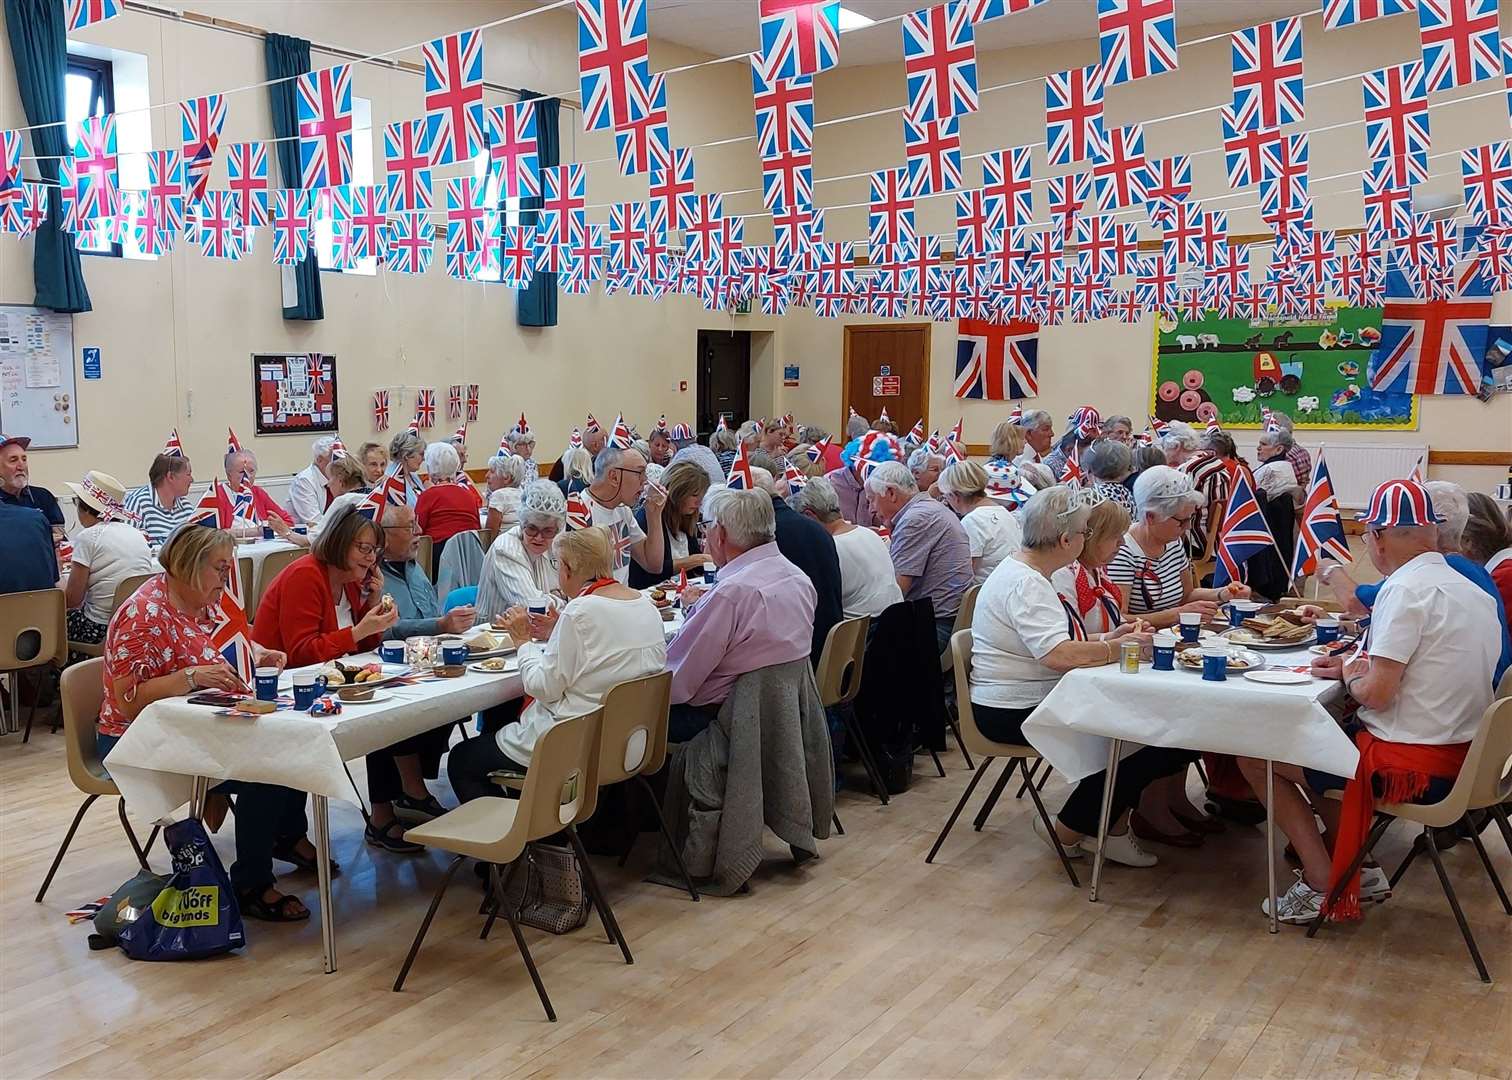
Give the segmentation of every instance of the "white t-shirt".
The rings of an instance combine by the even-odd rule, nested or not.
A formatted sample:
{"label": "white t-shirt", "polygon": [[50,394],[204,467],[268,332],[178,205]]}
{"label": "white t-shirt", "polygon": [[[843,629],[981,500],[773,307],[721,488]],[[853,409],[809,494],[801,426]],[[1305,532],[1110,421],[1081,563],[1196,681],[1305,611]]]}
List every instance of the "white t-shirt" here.
{"label": "white t-shirt", "polygon": [[154,573],[157,569],[145,535],[133,526],[120,520],[100,523],[82,530],[73,537],[73,562],[90,569],[89,580],[82,606],[83,613],[92,621],[101,624],[108,624],[112,613],[115,591],[121,581],[133,575]]}
{"label": "white t-shirt", "polygon": [[686,534],[679,531],[664,532],[665,540],[670,548],[672,559],[677,560],[686,558],[690,554],[689,545],[689,538]]}
{"label": "white t-shirt", "polygon": [[488,495],[487,505],[489,510],[498,511],[501,516],[499,530],[502,531],[519,523],[519,510],[522,492],[521,488],[510,486],[496,489]]}
{"label": "white t-shirt", "polygon": [[1021,549],[1022,527],[1015,515],[1001,505],[986,503],[972,510],[961,519],[968,538],[971,558],[980,560],[974,571],[974,581],[981,585],[1002,560]]}
{"label": "white t-shirt", "polygon": [[1441,553],[1423,553],[1392,573],[1381,587],[1372,610],[1366,643],[1366,653],[1406,664],[1395,702],[1381,711],[1360,708],[1358,717],[1375,736],[1394,742],[1435,745],[1470,741],[1492,696],[1492,680],[1502,644],[1500,623],[1492,596],[1448,565]]}
{"label": "white t-shirt", "polygon": [[320,520],[325,510],[328,491],[325,475],[312,463],[291,479],[288,491],[288,504],[296,522],[311,525]]}
{"label": "white t-shirt", "polygon": [[842,607],[846,618],[855,618],[865,615],[876,617],[889,606],[901,602],[903,598],[889,554],[887,545],[877,533],[865,527],[857,527],[833,537],[839,559],[842,581]]}
{"label": "white t-shirt", "polygon": [[594,498],[589,490],[581,493],[591,511],[593,527],[607,528],[615,547],[615,569],[612,576],[621,584],[628,584],[629,567],[632,556],[631,549],[645,538],[646,534],[636,519],[633,510],[630,506],[605,507]]}
{"label": "white t-shirt", "polygon": [[1004,559],[981,588],[973,618],[973,664],[970,699],[975,704],[1014,709],[1034,708],[1049,692],[1062,675],[1040,663],[1043,657],[1069,638],[1068,616],[1050,579],[1014,557]]}

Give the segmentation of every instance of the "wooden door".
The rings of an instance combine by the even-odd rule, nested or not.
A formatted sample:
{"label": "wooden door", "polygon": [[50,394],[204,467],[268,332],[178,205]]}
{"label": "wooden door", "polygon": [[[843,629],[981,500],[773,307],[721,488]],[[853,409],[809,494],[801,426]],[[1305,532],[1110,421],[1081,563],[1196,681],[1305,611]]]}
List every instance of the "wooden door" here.
{"label": "wooden door", "polygon": [[747,331],[699,330],[697,336],[698,364],[698,415],[696,421],[699,440],[706,439],[716,426],[720,414],[725,415],[727,424],[733,429],[749,417],[750,385],[750,337]]}
{"label": "wooden door", "polygon": [[837,431],[842,432],[850,407],[871,421],[877,419],[884,407],[902,437],[921,416],[928,430],[928,402],[930,339],[930,323],[901,325],[852,325],[845,328],[843,397]]}

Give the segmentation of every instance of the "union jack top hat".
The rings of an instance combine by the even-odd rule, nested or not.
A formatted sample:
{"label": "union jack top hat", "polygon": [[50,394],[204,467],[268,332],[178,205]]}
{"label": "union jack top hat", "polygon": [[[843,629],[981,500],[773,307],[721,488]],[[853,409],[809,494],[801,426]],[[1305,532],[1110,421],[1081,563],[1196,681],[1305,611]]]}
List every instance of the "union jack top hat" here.
{"label": "union jack top hat", "polygon": [[679,423],[672,426],[670,433],[671,440],[675,442],[692,442],[696,437],[689,425],[683,423]]}
{"label": "union jack top hat", "polygon": [[1095,407],[1089,406],[1083,406],[1076,409],[1068,419],[1069,425],[1075,429],[1081,438],[1091,438],[1096,436],[1101,428],[1101,415]]}
{"label": "union jack top hat", "polygon": [[1435,512],[1431,498],[1422,484],[1412,480],[1392,480],[1380,484],[1373,492],[1367,510],[1356,518],[1369,530],[1397,527],[1421,527],[1445,520]]}

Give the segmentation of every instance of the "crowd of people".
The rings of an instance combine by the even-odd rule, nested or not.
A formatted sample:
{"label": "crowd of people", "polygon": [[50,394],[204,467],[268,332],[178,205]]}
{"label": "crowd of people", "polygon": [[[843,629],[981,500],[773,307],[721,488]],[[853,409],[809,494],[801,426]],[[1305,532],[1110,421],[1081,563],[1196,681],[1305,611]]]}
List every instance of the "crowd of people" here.
{"label": "crowd of people", "polygon": [[[466,429],[427,445],[414,428],[349,452],[335,436],[317,439],[283,506],[257,484],[256,456],[233,444],[222,462],[225,485],[249,503],[247,519],[308,550],[264,587],[251,631],[258,662],[303,666],[371,650],[387,638],[462,632],[481,622],[503,629],[516,645],[527,698],[484,715],[485,736],[448,750],[449,723],[368,756],[369,844],[400,855],[417,851],[401,823],[444,811],[428,786],[442,763],[459,800],[495,793],[491,772],[528,770],[535,741],[558,720],[592,710],[616,682],[671,669],[670,739],[685,742],[711,724],[739,675],[806,657],[817,666],[831,626],[907,603],[931,613],[935,653],[944,654],[973,588],[971,702],[979,728],[991,740],[1022,743],[1022,724],[1068,670],[1115,663],[1123,641],[1146,643],[1190,612],[1210,619],[1225,602],[1262,597],[1262,575],[1216,584],[1206,577],[1233,484],[1249,476],[1286,564],[1313,465],[1284,414],[1269,413],[1252,470],[1227,433],[1170,421],[1137,434],[1132,420],[1081,406],[1059,432],[1048,411],[1017,411],[994,428],[986,461],[969,461],[960,442],[852,414],[841,436],[785,418],[719,424],[706,440],[662,418],[644,438],[621,420],[608,428],[590,417],[548,469],[536,465],[536,440],[523,414],[487,463],[482,489],[466,475]],[[1320,658],[1313,673],[1344,682],[1366,782],[1280,766],[1274,810],[1300,861],[1297,883],[1273,902],[1286,921],[1310,920],[1362,841],[1375,775],[1393,797],[1434,799],[1453,779],[1471,733],[1512,657],[1505,612],[1512,599],[1512,524],[1489,496],[1414,478],[1383,484],[1362,520],[1370,559],[1386,578],[1380,586],[1358,586],[1341,564],[1323,559],[1317,580],[1348,619],[1370,616],[1367,642],[1355,659]],[[235,571],[234,530],[191,527],[193,469],[181,450],[158,454],[135,490],[98,471],[71,485],[79,526],[67,539],[59,500],[29,481],[26,438],[0,436],[0,518],[12,556],[0,570],[0,592],[64,586],[71,640],[104,645],[106,690],[98,741],[105,754],[149,702],[208,688],[237,689],[235,675],[210,644],[202,617]],[[1130,867],[1155,864],[1149,845],[1197,846],[1227,827],[1187,797],[1188,750],[1145,746],[1122,763],[1113,788],[1107,857]],[[308,917],[306,907],[276,889],[272,861],[313,866],[300,793],[266,785],[228,784],[239,795],[234,882],[249,914],[282,921]],[[1106,776],[1081,779],[1040,838],[1068,859],[1094,846]],[[485,536],[466,596],[441,596],[434,583],[446,547]],[[680,588],[686,621],[671,642],[644,589]],[[1379,868],[1367,863],[1340,911],[1388,892]],[[1237,761],[1236,769],[1262,798],[1264,763]],[[115,588],[139,573],[152,576],[117,609]],[[432,565],[417,564],[422,536],[431,538]],[[707,584],[684,584],[709,567],[717,572]],[[1319,797],[1342,787],[1342,804]]]}

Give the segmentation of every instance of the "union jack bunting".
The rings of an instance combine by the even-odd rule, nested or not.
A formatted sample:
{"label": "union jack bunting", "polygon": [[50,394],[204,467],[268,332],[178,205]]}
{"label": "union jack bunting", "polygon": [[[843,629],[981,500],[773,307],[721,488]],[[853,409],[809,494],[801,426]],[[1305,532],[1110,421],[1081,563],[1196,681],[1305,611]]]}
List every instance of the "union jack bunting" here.
{"label": "union jack bunting", "polygon": [[69,32],[81,30],[91,25],[118,16],[121,10],[119,0],[67,0],[66,13],[66,27]]}
{"label": "union jack bunting", "polygon": [[0,192],[16,189],[20,171],[20,161],[22,145],[21,131],[13,130],[0,131]]}
{"label": "union jack bunting", "polygon": [[580,163],[543,168],[545,194],[537,222],[540,233],[540,243],[550,246],[566,246],[580,235],[586,223],[586,192],[585,166]]}
{"label": "union jack bunting", "polygon": [[508,287],[520,290],[528,288],[534,276],[534,259],[536,230],[534,226],[504,226],[501,230],[501,282]]}
{"label": "union jack bunting", "polygon": [[482,242],[475,251],[461,252],[462,274],[466,279],[481,281],[499,281],[501,274],[502,242],[501,229],[504,215],[498,211],[486,211],[482,219]]}
{"label": "union jack bunting", "polygon": [[1425,274],[1448,271],[1459,258],[1459,236],[1458,223],[1451,219],[1432,220],[1428,215],[1413,215],[1413,227],[1407,232],[1393,238],[1393,252],[1397,265],[1407,269],[1416,268]]}
{"label": "union jack bunting", "polygon": [[1143,179],[1146,211],[1153,224],[1158,224],[1162,214],[1177,204],[1186,201],[1193,190],[1190,155],[1179,155],[1172,157],[1148,161]]}
{"label": "union jack bunting", "polygon": [[1309,136],[1307,131],[1283,136],[1263,150],[1261,161],[1261,179],[1281,181],[1289,185],[1291,191],[1305,194],[1307,190],[1307,169],[1309,162]]}
{"label": "union jack bunting", "polygon": [[1251,286],[1250,269],[1250,248],[1248,244],[1224,244],[1219,249],[1217,259],[1206,264],[1208,279],[1213,287],[1212,296],[1215,308],[1226,308],[1229,298],[1243,294]]}
{"label": "union jack bunting", "polygon": [[1415,61],[1365,73],[1362,77],[1366,142],[1371,171],[1390,178],[1394,185],[1403,186],[1426,181],[1428,177],[1428,151],[1430,147],[1428,100],[1422,62]]}
{"label": "union jack bunting", "polygon": [[384,135],[387,198],[391,212],[402,213],[430,211],[434,206],[427,125],[424,119],[416,119],[386,124]]}
{"label": "union jack bunting", "polygon": [[649,84],[636,95],[646,102],[644,115],[615,128],[616,151],[621,175],[630,176],[648,172],[654,163],[666,162],[671,150],[665,79],[663,72],[650,75]]}
{"label": "union jack bunting", "polygon": [[57,227],[66,232],[75,233],[81,229],[77,214],[77,194],[73,156],[64,156],[59,162],[59,176],[58,193],[61,205],[61,219]]}
{"label": "union jack bunting", "polygon": [[1136,274],[1136,290],[1139,296],[1139,301],[1144,308],[1163,313],[1172,313],[1177,305],[1178,290],[1177,267],[1163,252],[1148,255],[1140,261]]}
{"label": "union jack bunting", "polygon": [[1098,0],[1097,6],[1100,49],[1108,86],[1170,72],[1178,67],[1174,0]]}
{"label": "union jack bunting", "polygon": [[664,236],[672,229],[685,229],[695,206],[694,160],[691,148],[674,147],[668,164],[652,164],[649,188],[649,227]]}
{"label": "union jack bunting", "polygon": [[1387,271],[1380,341],[1369,366],[1369,383],[1375,391],[1426,394],[1475,394],[1479,388],[1489,332],[1492,303],[1489,284],[1474,260],[1463,260],[1455,270],[1451,295],[1436,300],[1417,297],[1400,269]]}
{"label": "union jack bunting", "polygon": [[956,193],[956,251],[961,252],[973,252],[986,253],[993,245],[994,234],[988,229],[988,215],[985,198],[981,189],[969,189]]}
{"label": "union jack bunting", "polygon": [[1020,321],[1000,323],[963,319],[959,321],[954,394],[956,398],[999,401],[1037,397],[1037,344],[1038,328],[1034,323]]}
{"label": "union jack bunting", "polygon": [[1406,185],[1394,184],[1389,176],[1375,174],[1368,170],[1363,175],[1362,182],[1365,213],[1364,228],[1367,235],[1378,237],[1399,235],[1412,230],[1411,197],[1411,188]]}
{"label": "union jack bunting", "polygon": [[644,268],[646,261],[645,241],[647,232],[647,220],[646,205],[641,202],[625,202],[610,204],[607,235],[608,265],[617,270],[635,270]]}
{"label": "union jack bunting", "polygon": [[184,174],[181,151],[151,151],[147,153],[148,179],[148,194],[151,215],[160,230],[170,233],[182,232],[185,212]]}
{"label": "union jack bunting", "polygon": [[719,237],[724,234],[722,193],[695,195],[695,207],[684,229],[684,242],[687,262],[693,264],[712,263],[720,257]]}
{"label": "union jack bunting", "polygon": [[1006,150],[990,151],[982,158],[983,190],[988,217],[988,231],[1001,232],[1030,223],[1033,219],[1031,147],[1019,146]]}
{"label": "union jack bunting", "polygon": [[1338,506],[1323,452],[1321,448],[1314,463],[1311,478],[1301,513],[1295,555],[1289,574],[1294,579],[1317,572],[1321,555],[1342,563],[1353,561],[1343,529]]}
{"label": "union jack bunting", "polygon": [[1323,0],[1324,30],[1331,30],[1417,10],[1416,0]]}
{"label": "union jack bunting", "polygon": [[832,318],[844,314],[848,296],[854,287],[853,246],[850,241],[834,242],[818,241],[814,246],[818,267],[818,285],[813,300],[815,313],[821,317]]}
{"label": "union jack bunting", "polygon": [[927,120],[916,124],[905,116],[903,121],[909,195],[916,198],[945,193],[959,189],[963,184],[959,118],[954,116],[938,120]]}
{"label": "union jack bunting", "polygon": [[[462,419],[463,384],[451,384],[448,389],[447,412],[448,420],[455,421]],[[465,443],[465,425],[459,431],[464,437],[461,441]]]}
{"label": "union jack bunting", "polygon": [[1024,265],[1014,265],[999,290],[1002,314],[1009,318],[1037,322],[1046,304],[1046,297],[1043,280],[1037,272]]}
{"label": "union jack bunting", "polygon": [[1231,34],[1233,105],[1241,129],[1272,128],[1301,121],[1304,113],[1304,88],[1301,19],[1293,17],[1244,29]]}
{"label": "union jack bunting", "polygon": [[1109,216],[1093,215],[1079,219],[1076,230],[1079,261],[1086,272],[1098,278],[1104,278],[1133,272],[1137,255],[1137,223],[1132,221],[1120,222]]}
{"label": "union jack bunting", "polygon": [[1491,226],[1483,229],[1470,256],[1490,282],[1494,291],[1512,291],[1512,229],[1506,226]]}
{"label": "union jack bunting", "polygon": [[436,419],[435,391],[431,388],[422,388],[417,391],[415,419],[414,426],[421,430],[427,430],[434,426]]}
{"label": "union jack bunting", "polygon": [[1501,46],[1502,65],[1507,89],[1509,112],[1512,112],[1512,35],[1502,39]]}
{"label": "union jack bunting", "polygon": [[963,280],[964,275],[960,268],[952,266],[937,266],[931,270],[926,283],[927,294],[923,308],[924,314],[934,322],[949,322],[965,317],[962,313],[967,293]]}
{"label": "union jack bunting", "polygon": [[906,171],[900,168],[872,172],[870,179],[870,201],[868,223],[868,246],[888,245],[913,240],[916,234],[914,222],[914,200],[909,194],[909,183]]}
{"label": "union jack bunting", "polygon": [[390,402],[388,390],[378,390],[373,393],[373,411],[376,430],[383,431],[388,429],[390,420]]}
{"label": "union jack bunting", "polygon": [[190,206],[190,225],[203,254],[212,258],[239,260],[244,255],[245,233],[237,198],[231,191],[209,190],[204,198]]}
{"label": "union jack bunting", "polygon": [[758,152],[764,158],[792,152],[806,152],[812,149],[814,120],[813,81],[810,75],[789,79],[766,80],[753,56],[752,76]]}
{"label": "union jack bunting", "polygon": [[450,177],[446,182],[446,245],[448,252],[471,253],[481,250],[484,234],[485,184],[473,176]]}
{"label": "union jack bunting", "polygon": [[1109,295],[1106,314],[1125,324],[1139,324],[1145,315],[1145,309],[1134,289],[1112,290]]}
{"label": "union jack bunting", "polygon": [[1103,212],[1126,208],[1145,201],[1148,164],[1144,149],[1144,136],[1142,123],[1108,129],[1106,133],[1102,151],[1093,158],[1092,178],[1098,209]]}
{"label": "union jack bunting", "polygon": [[1476,225],[1512,225],[1512,142],[1502,141],[1463,150],[1461,156],[1461,167],[1466,211]]}
{"label": "union jack bunting", "polygon": [[1100,152],[1104,139],[1103,114],[1104,71],[1099,64],[1049,75],[1045,78],[1046,98],[1046,142],[1050,166],[1065,165],[1095,157]]}
{"label": "union jack bunting", "polygon": [[165,254],[172,247],[173,234],[162,229],[153,215],[152,203],[149,194],[142,190],[129,189],[121,191],[119,214],[114,220],[114,242],[131,245],[145,255],[154,256]]}
{"label": "union jack bunting", "polygon": [[180,103],[182,148],[188,199],[192,201],[200,199],[207,188],[210,170],[226,116],[226,107],[223,97],[218,94],[198,98]]}
{"label": "union jack bunting", "polygon": [[311,193],[301,189],[275,189],[272,193],[272,202],[270,220],[273,239],[273,262],[282,265],[296,265],[305,261],[308,254],[312,226],[311,205]]}
{"label": "union jack bunting", "polygon": [[356,259],[383,258],[386,233],[388,208],[385,188],[377,185],[353,185],[350,189],[349,207],[353,234],[352,242]]}
{"label": "union jack bunting", "polygon": [[483,148],[483,33],[481,29],[473,29],[426,42],[422,47],[425,72],[425,122],[432,166],[472,160]]}
{"label": "union jack bunting", "polygon": [[762,158],[762,178],[763,208],[775,211],[798,206],[811,206],[813,201],[812,159],[807,150]]}
{"label": "union jack bunting", "polygon": [[1086,171],[1048,177],[1049,214],[1061,240],[1066,241],[1072,234],[1075,217],[1090,197],[1092,185],[1091,176]]}
{"label": "union jack bunting", "polygon": [[759,8],[761,47],[757,54],[759,66],[768,79],[786,79],[814,75],[838,64],[840,3],[836,0],[760,0]]}
{"label": "union jack bunting", "polygon": [[979,102],[973,28],[966,3],[961,0],[951,0],[903,15],[901,27],[908,99],[905,116],[916,123],[941,120],[977,111]]}
{"label": "union jack bunting", "polygon": [[78,134],[73,150],[73,160],[77,219],[90,221],[113,217],[119,210],[118,162],[115,115],[107,114],[82,118],[78,126]]}
{"label": "union jack bunting", "polygon": [[296,80],[301,186],[308,189],[341,186],[350,182],[352,162],[352,102],[350,65],[337,65],[301,75]]}
{"label": "union jack bunting", "polygon": [[263,227],[269,223],[269,178],[267,149],[265,141],[230,143],[228,159],[228,188],[238,196],[246,226]]}
{"label": "union jack bunting", "polygon": [[1056,234],[1054,230],[1042,230],[1029,234],[1029,251],[1027,262],[1043,287],[1048,288],[1051,279],[1061,276],[1064,265],[1064,238]]}
{"label": "union jack bunting", "polygon": [[577,0],[579,69],[584,131],[595,131],[628,126],[632,121],[646,115],[646,102],[637,96],[637,91],[649,87],[650,75],[647,57],[647,17],[646,0]]}
{"label": "union jack bunting", "polygon": [[1351,307],[1381,307],[1384,285],[1382,275],[1368,269],[1366,260],[1356,253],[1347,251],[1339,256],[1338,295]]}
{"label": "union jack bunting", "polygon": [[1500,73],[1498,5],[1496,0],[1418,0],[1420,36],[1428,92],[1435,92],[1494,78]]}
{"label": "union jack bunting", "polygon": [[14,197],[8,202],[0,203],[0,231],[11,233],[23,238],[34,234],[49,215],[49,186],[24,180],[17,188],[18,198]]}
{"label": "union jack bunting", "polygon": [[485,111],[489,161],[489,178],[491,183],[497,183],[500,199],[540,196],[538,129],[534,102],[528,100],[489,108]]}
{"label": "union jack bunting", "polygon": [[775,257],[779,264],[798,270],[801,264],[806,270],[815,243],[822,239],[822,217],[809,206],[789,206],[773,213],[773,225],[775,244]]}
{"label": "union jack bunting", "polygon": [[1234,107],[1226,105],[1220,108],[1220,113],[1229,186],[1236,188],[1258,184],[1264,172],[1263,158],[1282,137],[1278,128],[1245,128]]}
{"label": "union jack bunting", "polygon": [[1214,569],[1214,586],[1218,587],[1244,579],[1244,567],[1249,560],[1268,549],[1278,550],[1258,501],[1248,469],[1241,466],[1234,473],[1231,493],[1217,539],[1217,562]]}
{"label": "union jack bunting", "polygon": [[1335,248],[1335,233],[1331,230],[1309,230],[1299,238],[1300,242],[1289,245],[1290,262],[1297,268],[1297,278],[1300,284],[1321,284],[1327,287],[1336,280],[1340,271],[1339,260]]}

